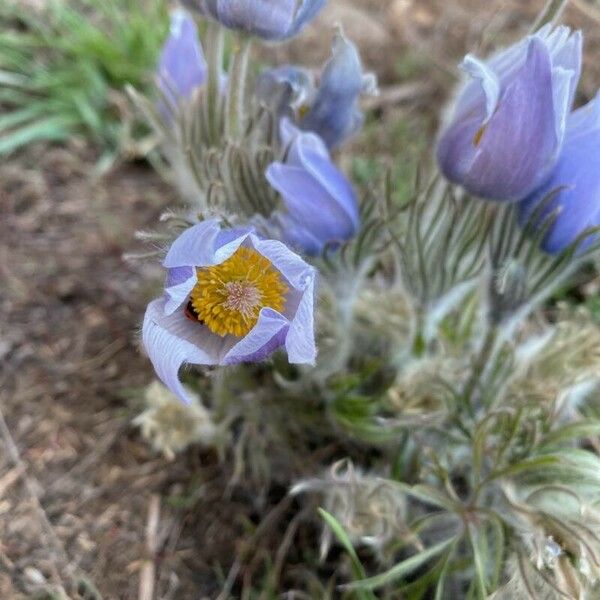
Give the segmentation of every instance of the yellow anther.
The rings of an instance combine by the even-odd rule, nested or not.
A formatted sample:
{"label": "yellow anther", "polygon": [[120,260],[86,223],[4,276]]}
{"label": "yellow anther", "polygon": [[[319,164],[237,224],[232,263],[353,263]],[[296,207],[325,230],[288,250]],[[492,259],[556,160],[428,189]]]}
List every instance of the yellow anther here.
{"label": "yellow anther", "polygon": [[240,247],[230,258],[217,266],[197,268],[197,282],[190,295],[190,299],[194,315],[214,333],[220,336],[231,335],[242,337],[248,334],[257,323],[261,309],[267,307],[281,312],[284,308],[288,289],[282,280],[280,273],[275,269],[270,261],[253,249]]}

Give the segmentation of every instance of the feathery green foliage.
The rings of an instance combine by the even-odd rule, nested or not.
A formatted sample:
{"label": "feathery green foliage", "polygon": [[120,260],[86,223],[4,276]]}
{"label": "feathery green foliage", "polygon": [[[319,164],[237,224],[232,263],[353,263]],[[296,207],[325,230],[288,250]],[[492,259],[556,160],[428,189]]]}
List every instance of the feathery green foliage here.
{"label": "feathery green foliage", "polygon": [[64,141],[76,135],[83,135],[93,140],[107,151],[114,152],[131,140],[133,121],[122,91],[127,82],[143,88],[151,82],[151,75],[168,26],[166,0],[74,0],[70,2],[51,0],[44,9],[26,10],[17,2],[2,3],[0,11],[0,155],[5,155],[31,142],[38,140]]}

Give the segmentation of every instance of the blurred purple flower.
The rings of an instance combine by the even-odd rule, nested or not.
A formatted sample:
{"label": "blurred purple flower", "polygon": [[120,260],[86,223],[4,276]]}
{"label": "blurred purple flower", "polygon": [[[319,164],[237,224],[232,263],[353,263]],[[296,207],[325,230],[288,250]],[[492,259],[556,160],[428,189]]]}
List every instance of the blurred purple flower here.
{"label": "blurred purple flower", "polygon": [[311,20],[315,17],[325,4],[325,0],[182,0],[185,6],[198,12],[204,16],[212,18],[228,28],[240,30],[270,41],[284,40],[295,36]]}
{"label": "blurred purple flower", "polygon": [[325,66],[316,95],[305,116],[298,123],[302,129],[315,132],[323,139],[329,148],[336,147],[360,129],[365,119],[358,105],[359,98],[362,92],[374,93],[376,89],[376,77],[371,74],[364,74],[359,54],[355,45],[340,32],[335,37],[332,57]]}
{"label": "blurred purple flower", "polygon": [[[377,88],[376,77],[372,74],[365,74],[355,45],[344,36],[341,30],[335,37],[332,56],[325,66],[317,89],[311,74],[306,70],[291,65],[268,70],[262,73],[258,83],[257,94],[263,101],[269,102],[274,96],[280,104],[276,108],[279,115],[292,118],[297,126],[304,130],[313,132],[320,136],[330,149],[337,147],[361,128],[364,120],[363,114],[359,107],[359,98],[362,93],[375,93]],[[277,89],[281,90],[277,96]]]}
{"label": "blurred purple flower", "polygon": [[165,99],[175,106],[181,101],[190,99],[195,91],[204,84],[207,78],[207,67],[201,45],[198,38],[197,28],[195,22],[184,10],[179,9],[172,12],[171,19],[170,33],[163,47],[159,60],[158,73],[159,87]]}
{"label": "blurred purple flower", "polygon": [[223,365],[262,360],[279,348],[284,346],[291,363],[314,364],[316,353],[313,317],[315,270],[280,242],[261,239],[249,230],[222,230],[215,219],[199,224],[183,232],[173,243],[163,263],[168,272],[164,295],[148,304],[143,325],[143,343],[157,374],[164,384],[186,403],[189,398],[178,376],[182,364]]}
{"label": "blurred purple flower", "polygon": [[345,176],[334,165],[322,140],[314,134],[300,131],[285,118],[281,124],[281,136],[288,150],[285,161],[271,164],[266,173],[269,183],[281,194],[285,209],[272,217],[272,221],[278,225],[284,240],[293,247],[301,250],[310,255],[320,255],[327,244],[335,244],[352,238],[359,229],[360,223],[358,204],[353,188]]}
{"label": "blurred purple flower", "polygon": [[[600,92],[596,98],[583,107],[573,112],[568,120],[566,136],[563,150],[557,165],[550,178],[544,185],[519,204],[520,221],[524,226],[532,217],[541,223],[548,219],[553,219],[542,244],[544,250],[552,254],[562,251],[574,242],[588,228],[600,226]],[[581,243],[579,250],[585,249],[598,239],[598,235],[592,235]],[[533,213],[540,206],[538,213]]]}
{"label": "blurred purple flower", "polygon": [[276,116],[280,118],[288,118],[297,124],[298,115],[305,112],[314,98],[315,90],[314,78],[309,70],[292,65],[286,65],[278,67],[266,69],[258,77],[255,94],[259,100],[273,110]]}
{"label": "blurred purple flower", "polygon": [[549,25],[485,62],[468,54],[461,66],[473,79],[464,86],[458,97],[450,120],[442,133],[437,150],[437,158],[443,174],[451,181],[463,185],[468,192],[488,199],[513,201],[522,199],[543,182],[549,175],[557,161],[564,139],[566,120],[571,109],[581,70],[582,37],[580,32],[572,33],[568,27],[559,27],[554,30]]}

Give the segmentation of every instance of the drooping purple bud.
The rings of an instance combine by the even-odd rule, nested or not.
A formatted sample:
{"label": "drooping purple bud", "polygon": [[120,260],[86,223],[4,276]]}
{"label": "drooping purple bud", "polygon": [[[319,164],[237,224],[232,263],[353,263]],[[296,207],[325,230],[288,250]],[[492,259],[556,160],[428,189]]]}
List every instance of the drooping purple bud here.
{"label": "drooping purple bud", "polygon": [[365,118],[358,104],[361,93],[375,94],[377,87],[377,81],[374,75],[364,73],[358,51],[355,45],[344,36],[341,30],[335,37],[332,57],[325,66],[316,95],[305,116],[298,121],[299,128],[314,132],[322,138],[330,149],[338,146],[360,129]]}
{"label": "drooping purple bud", "polygon": [[193,19],[183,10],[179,9],[172,12],[170,32],[161,52],[158,69],[158,79],[161,92],[175,107],[180,101],[190,99],[195,90],[204,85],[207,78],[207,66],[199,39],[196,25]]}
{"label": "drooping purple bud", "polygon": [[273,220],[279,225],[283,239],[293,247],[297,248],[310,255],[317,255],[323,252],[326,245],[333,245],[348,240],[354,236],[359,229],[360,223],[357,199],[351,184],[343,174],[334,164],[322,140],[313,133],[301,132],[288,121],[282,120],[282,138],[289,147],[285,161],[271,164],[266,173],[267,178],[271,185],[281,194],[285,209],[273,216]]}
{"label": "drooping purple bud", "polygon": [[264,71],[260,76],[257,88],[257,95],[262,101],[272,105],[272,99],[276,97],[278,105],[274,107],[280,117],[288,117],[301,129],[315,133],[325,142],[329,149],[338,147],[361,128],[364,117],[359,105],[360,95],[365,94],[375,94],[377,90],[377,81],[374,74],[364,73],[359,54],[354,44],[339,31],[334,40],[332,56],[323,69],[318,85],[309,71],[290,65]]}

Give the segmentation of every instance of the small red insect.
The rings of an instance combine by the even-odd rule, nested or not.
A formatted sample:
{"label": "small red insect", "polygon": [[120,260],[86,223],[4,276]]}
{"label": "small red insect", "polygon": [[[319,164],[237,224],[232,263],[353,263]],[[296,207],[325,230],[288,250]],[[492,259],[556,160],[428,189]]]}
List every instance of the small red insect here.
{"label": "small red insect", "polygon": [[186,306],[184,310],[185,317],[197,323],[204,324],[204,321],[200,319],[198,314],[194,308],[192,304],[191,299]]}

